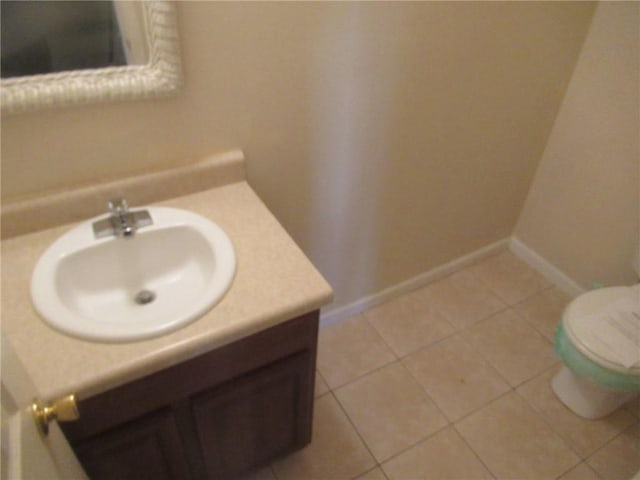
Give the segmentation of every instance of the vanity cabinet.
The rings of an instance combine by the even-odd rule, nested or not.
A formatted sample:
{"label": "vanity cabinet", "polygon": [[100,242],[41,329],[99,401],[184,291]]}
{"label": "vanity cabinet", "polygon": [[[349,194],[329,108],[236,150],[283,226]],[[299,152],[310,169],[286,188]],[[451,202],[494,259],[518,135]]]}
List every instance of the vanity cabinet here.
{"label": "vanity cabinet", "polygon": [[314,311],[96,396],[79,401],[80,421],[61,425],[85,470],[92,479],[194,479],[224,479],[237,477],[308,444],[311,439],[318,319],[318,312]]}

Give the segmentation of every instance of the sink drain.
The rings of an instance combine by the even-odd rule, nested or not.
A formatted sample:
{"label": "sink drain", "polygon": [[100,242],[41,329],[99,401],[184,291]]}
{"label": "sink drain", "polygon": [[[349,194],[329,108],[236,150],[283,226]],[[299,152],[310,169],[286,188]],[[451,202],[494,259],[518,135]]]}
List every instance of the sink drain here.
{"label": "sink drain", "polygon": [[135,295],[134,299],[135,303],[141,305],[145,305],[150,303],[154,301],[156,297],[155,293],[149,290],[143,290],[141,291]]}

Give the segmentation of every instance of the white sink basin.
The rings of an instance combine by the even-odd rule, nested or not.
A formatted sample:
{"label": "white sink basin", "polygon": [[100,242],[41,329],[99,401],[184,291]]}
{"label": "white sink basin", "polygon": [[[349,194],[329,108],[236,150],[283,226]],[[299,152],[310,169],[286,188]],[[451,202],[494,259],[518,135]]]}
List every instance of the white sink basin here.
{"label": "white sink basin", "polygon": [[92,229],[93,222],[107,216],[96,217],[74,228],[55,241],[45,252],[36,264],[31,283],[31,295],[34,306],[45,322],[61,332],[84,339],[107,342],[125,342],[159,336],[178,329],[199,318],[219,302],[231,284],[235,273],[236,261],[232,243],[222,229],[204,217],[184,210],[160,207],[146,207],[154,224],[139,229],[130,239],[111,237],[96,239]]}

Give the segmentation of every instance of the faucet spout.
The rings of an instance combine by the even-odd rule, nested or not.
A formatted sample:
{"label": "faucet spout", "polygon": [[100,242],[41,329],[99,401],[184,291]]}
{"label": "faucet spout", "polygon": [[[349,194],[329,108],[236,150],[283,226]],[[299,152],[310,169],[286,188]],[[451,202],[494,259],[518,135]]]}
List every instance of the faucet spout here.
{"label": "faucet spout", "polygon": [[122,198],[112,200],[108,202],[108,207],[111,214],[108,218],[93,223],[94,237],[101,238],[109,236],[114,236],[129,239],[133,238],[137,230],[143,227],[153,224],[150,214],[146,210],[130,211],[126,199]]}
{"label": "faucet spout", "polygon": [[112,214],[111,219],[115,235],[124,238],[132,238],[138,228],[132,214],[129,213],[129,208],[126,199],[122,198],[117,198],[108,202],[108,208]]}

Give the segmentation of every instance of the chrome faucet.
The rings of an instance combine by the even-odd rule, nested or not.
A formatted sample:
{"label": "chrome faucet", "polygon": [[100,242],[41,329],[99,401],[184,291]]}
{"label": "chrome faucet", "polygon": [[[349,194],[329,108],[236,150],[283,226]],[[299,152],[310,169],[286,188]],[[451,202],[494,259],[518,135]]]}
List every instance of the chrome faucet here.
{"label": "chrome faucet", "polygon": [[93,223],[93,230],[95,238],[102,238],[112,236],[127,238],[132,238],[138,229],[153,224],[152,219],[148,211],[144,210],[134,211],[129,211],[127,201],[123,198],[117,198],[108,202],[108,208],[111,213],[110,217]]}

